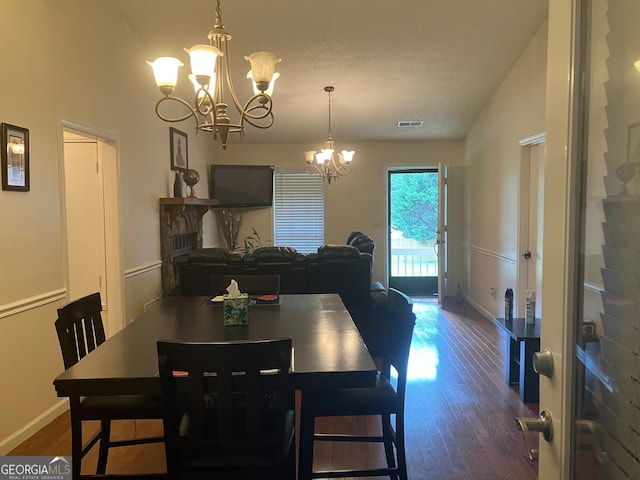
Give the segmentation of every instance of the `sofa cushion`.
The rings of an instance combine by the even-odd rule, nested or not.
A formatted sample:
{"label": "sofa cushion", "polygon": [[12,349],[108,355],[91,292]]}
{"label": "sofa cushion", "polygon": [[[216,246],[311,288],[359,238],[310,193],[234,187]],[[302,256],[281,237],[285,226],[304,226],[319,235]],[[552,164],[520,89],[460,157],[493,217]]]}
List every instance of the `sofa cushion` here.
{"label": "sofa cushion", "polygon": [[229,254],[228,259],[228,263],[231,265],[242,265],[243,261],[243,254],[238,252],[233,252]]}
{"label": "sofa cushion", "polygon": [[253,251],[252,254],[258,264],[287,263],[292,263],[297,255],[297,252],[295,248],[285,247],[277,247],[261,247]]}
{"label": "sofa cushion", "polygon": [[192,264],[229,264],[229,251],[225,248],[215,248],[204,248],[192,251],[188,254],[189,262]]}
{"label": "sofa cushion", "polygon": [[318,248],[318,253],[317,257],[321,262],[336,261],[358,261],[360,258],[360,252],[356,247],[344,245],[324,245]]}
{"label": "sofa cushion", "polygon": [[308,263],[308,258],[307,254],[297,253],[294,258],[293,261],[294,267],[301,268],[305,268]]}

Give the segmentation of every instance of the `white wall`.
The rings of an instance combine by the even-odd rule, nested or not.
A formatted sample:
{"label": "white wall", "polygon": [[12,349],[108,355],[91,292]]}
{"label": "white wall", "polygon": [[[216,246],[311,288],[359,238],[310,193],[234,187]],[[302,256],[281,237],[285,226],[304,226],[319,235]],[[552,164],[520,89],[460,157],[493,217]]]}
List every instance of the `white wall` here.
{"label": "white wall", "polygon": [[[545,109],[547,26],[545,22],[483,110],[467,138],[465,150],[464,203],[464,263],[467,298],[486,315],[494,316],[502,312],[504,307],[504,290],[516,287],[516,265],[519,260],[517,223],[521,150],[518,141],[545,131]],[[496,296],[491,295],[490,288],[496,288]]]}
{"label": "white wall", "polygon": [[[374,279],[386,284],[387,170],[394,167],[436,166],[440,163],[450,165],[450,195],[449,264],[450,270],[448,295],[453,295],[457,284],[461,282],[461,246],[463,185],[462,181],[463,141],[430,141],[424,142],[367,143],[353,144],[356,154],[353,161],[353,172],[325,187],[325,243],[343,244],[351,231],[361,231],[372,237],[376,246],[374,254]],[[234,144],[233,148],[219,154],[218,163],[225,164],[244,163],[303,167],[305,163],[303,152],[313,145],[246,145]],[[245,215],[239,237],[239,243],[255,227],[263,240],[272,240],[272,208],[251,211]]]}
{"label": "white wall", "polygon": [[[126,317],[131,318],[160,292],[159,271],[159,225],[158,198],[166,196],[169,165],[169,126],[155,117],[154,106],[160,93],[155,86],[151,70],[145,62],[147,54],[108,2],[89,2],[81,0],[4,0],[0,41],[5,47],[4,61],[0,62],[0,121],[30,129],[31,192],[0,192],[0,217],[3,221],[0,237],[0,359],[2,366],[4,395],[0,396],[0,454],[4,454],[56,412],[55,407],[66,408],[66,403],[56,397],[52,381],[64,369],[54,328],[55,310],[67,301],[66,246],[64,217],[61,207],[63,195],[62,156],[62,120],[113,134],[118,152],[123,260],[122,270],[129,273],[125,279]],[[190,164],[202,172],[207,162],[217,154],[210,138],[189,136]],[[206,183],[202,183],[201,196],[207,196]],[[180,129],[192,131],[189,124]]]}

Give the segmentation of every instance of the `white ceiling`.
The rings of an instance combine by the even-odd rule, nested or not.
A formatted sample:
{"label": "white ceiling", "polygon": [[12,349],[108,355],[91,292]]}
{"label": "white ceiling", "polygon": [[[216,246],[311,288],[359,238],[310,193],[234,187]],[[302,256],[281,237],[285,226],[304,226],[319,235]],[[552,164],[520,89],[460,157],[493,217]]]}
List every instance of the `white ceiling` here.
{"label": "white ceiling", "polygon": [[[520,55],[547,16],[548,0],[396,0],[391,3],[374,0],[275,0],[258,2],[254,0],[221,0],[223,23],[233,37],[229,45],[233,81],[241,101],[251,96],[250,82],[244,78],[250,66],[243,57],[255,51],[271,51],[284,59],[276,67],[281,74],[273,97],[275,125],[266,131],[248,127],[243,143],[318,143],[324,141],[327,131],[327,95],[322,89],[327,85],[336,86],[332,98],[332,127],[337,146],[346,142],[443,139],[463,139],[483,107]],[[215,20],[215,0],[110,0],[148,52],[149,61],[161,56],[176,56],[185,63],[179,82],[187,82],[188,56],[182,49],[197,43],[208,43],[207,35]],[[400,129],[395,125],[402,120],[424,120],[422,128]],[[156,88],[150,71],[150,88]]]}

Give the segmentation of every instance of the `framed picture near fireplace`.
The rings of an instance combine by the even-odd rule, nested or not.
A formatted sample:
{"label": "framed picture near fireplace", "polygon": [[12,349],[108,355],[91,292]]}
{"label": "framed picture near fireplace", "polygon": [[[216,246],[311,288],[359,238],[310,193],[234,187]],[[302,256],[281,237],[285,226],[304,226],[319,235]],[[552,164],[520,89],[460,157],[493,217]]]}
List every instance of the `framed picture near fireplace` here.
{"label": "framed picture near fireplace", "polygon": [[2,123],[2,133],[1,138],[2,146],[1,157],[2,179],[2,190],[13,191],[30,191],[29,144],[29,134],[28,129],[12,125],[6,123]]}
{"label": "framed picture near fireplace", "polygon": [[171,166],[171,170],[184,171],[188,170],[188,145],[187,141],[188,139],[187,134],[170,126],[170,146]]}

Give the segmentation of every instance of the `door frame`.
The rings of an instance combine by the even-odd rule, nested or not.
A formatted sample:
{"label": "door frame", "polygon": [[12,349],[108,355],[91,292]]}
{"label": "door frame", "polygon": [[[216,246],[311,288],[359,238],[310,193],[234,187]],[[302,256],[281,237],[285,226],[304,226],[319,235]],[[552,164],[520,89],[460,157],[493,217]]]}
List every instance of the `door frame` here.
{"label": "door frame", "polygon": [[119,190],[119,138],[117,134],[60,119],[59,128],[60,150],[60,160],[61,218],[64,235],[64,269],[65,281],[68,287],[69,276],[68,228],[66,214],[66,191],[64,170],[65,166],[64,151],[64,133],[69,132],[96,141],[98,145],[98,158],[101,171],[102,186],[104,199],[103,207],[105,222],[104,242],[105,250],[105,274],[106,304],[102,306],[108,314],[107,335],[111,336],[125,327],[124,278],[123,274],[124,270],[121,228]]}
{"label": "door frame", "polygon": [[540,410],[546,410],[551,413],[553,420],[553,439],[547,443],[540,436],[538,478],[546,480],[570,480],[571,471],[572,373],[577,366],[572,347],[575,336],[575,327],[572,322],[573,310],[575,262],[573,256],[576,243],[577,224],[576,220],[578,179],[575,173],[577,148],[576,127],[578,102],[576,88],[577,64],[578,0],[558,0],[549,3],[549,11],[547,63],[546,128],[547,135],[544,178],[543,261],[544,280],[542,291],[541,349],[550,349],[554,362],[553,377],[540,376]]}
{"label": "door frame", "polygon": [[438,290],[437,294],[438,298],[438,304],[443,306],[448,286],[448,189],[448,166],[440,163],[438,165],[438,233],[437,247],[438,263]]}
{"label": "door frame", "polygon": [[[515,315],[518,317],[524,317],[524,300],[526,296],[528,268],[530,261],[525,260],[522,255],[529,247],[529,243],[528,234],[530,222],[530,213],[529,209],[530,195],[530,169],[531,147],[546,143],[546,133],[542,132],[519,140],[520,150],[519,185],[517,232],[517,238],[516,287],[514,294],[514,304],[516,307]],[[545,213],[539,211],[539,215]]]}

